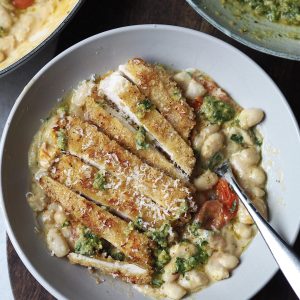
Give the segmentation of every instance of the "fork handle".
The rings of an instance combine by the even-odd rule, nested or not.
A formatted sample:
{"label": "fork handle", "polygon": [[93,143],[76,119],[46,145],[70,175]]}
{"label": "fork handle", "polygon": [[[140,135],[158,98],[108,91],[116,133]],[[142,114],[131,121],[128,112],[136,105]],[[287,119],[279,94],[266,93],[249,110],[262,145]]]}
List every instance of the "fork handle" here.
{"label": "fork handle", "polygon": [[299,258],[295,255],[293,251],[289,246],[269,224],[261,215],[252,203],[248,197],[245,192],[238,183],[230,171],[229,171],[224,174],[224,178],[227,180],[242,202],[255,222],[262,236],[266,242],[272,254],[289,283],[300,300],[300,262]]}

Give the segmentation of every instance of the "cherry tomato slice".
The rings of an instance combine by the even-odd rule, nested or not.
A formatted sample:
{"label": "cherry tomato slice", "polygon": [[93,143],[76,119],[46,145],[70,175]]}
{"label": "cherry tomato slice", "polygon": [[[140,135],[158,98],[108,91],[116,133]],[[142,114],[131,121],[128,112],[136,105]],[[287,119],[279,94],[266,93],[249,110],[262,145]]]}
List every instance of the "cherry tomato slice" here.
{"label": "cherry tomato slice", "polygon": [[191,105],[197,113],[198,110],[199,111],[203,103],[203,97],[201,96],[197,96],[199,97],[196,97],[192,103],[191,104]]}
{"label": "cherry tomato slice", "polygon": [[216,191],[217,197],[220,202],[224,204],[225,212],[226,216],[229,220],[227,221],[230,221],[236,214],[238,209],[238,205],[239,201],[238,200],[238,196],[231,189],[227,181],[223,179],[219,179],[219,180],[216,186]]}
{"label": "cherry tomato slice", "polygon": [[201,227],[202,227],[209,230],[213,230],[222,228],[226,223],[226,221],[224,217],[224,206],[220,201],[216,200],[207,200],[202,206],[195,219],[201,223]]}
{"label": "cherry tomato slice", "polygon": [[13,0],[12,3],[16,8],[21,9],[25,9],[32,5],[34,1],[35,0]]}

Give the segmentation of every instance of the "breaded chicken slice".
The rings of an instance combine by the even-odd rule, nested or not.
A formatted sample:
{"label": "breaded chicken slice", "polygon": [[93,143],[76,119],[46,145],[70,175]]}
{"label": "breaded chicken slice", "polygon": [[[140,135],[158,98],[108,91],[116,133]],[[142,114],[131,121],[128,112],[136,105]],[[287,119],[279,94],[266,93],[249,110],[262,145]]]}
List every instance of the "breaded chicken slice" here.
{"label": "breaded chicken slice", "polygon": [[92,232],[108,241],[114,246],[121,251],[133,262],[144,268],[151,270],[151,265],[152,261],[150,252],[151,242],[146,236],[129,227],[127,222],[113,215],[108,211],[92,202],[87,200],[48,176],[42,176],[39,180],[39,184],[46,194],[52,201],[56,201],[62,205],[66,212],[70,214],[73,218],[89,228]]}
{"label": "breaded chicken slice", "polygon": [[140,91],[153,103],[164,117],[168,120],[178,133],[182,136],[184,140],[188,141],[189,135],[195,124],[193,109],[187,104],[186,100],[182,95],[180,90],[177,86],[176,82],[171,79],[171,77],[164,68],[158,65],[152,65],[139,58],[135,58],[130,60],[125,64],[119,66],[119,70],[135,84],[139,87]]}
{"label": "breaded chicken slice", "polygon": [[131,188],[126,186],[126,182],[119,178],[114,176],[107,172],[103,173],[96,168],[86,164],[77,157],[63,154],[55,160],[49,172],[51,177],[75,191],[102,205],[106,206],[113,210],[116,214],[119,214],[123,217],[135,222],[139,220],[146,228],[150,227],[159,228],[163,223],[169,219],[169,213],[150,199],[140,194]]}
{"label": "breaded chicken slice", "polygon": [[78,264],[86,267],[90,267],[98,269],[105,274],[111,275],[115,278],[119,278],[124,281],[129,283],[138,284],[145,284],[150,283],[151,279],[151,275],[150,275],[148,270],[127,262],[116,261],[112,259],[104,258],[95,258],[89,257],[79,254],[73,252],[69,253],[67,257],[72,264]]}
{"label": "breaded chicken slice", "polygon": [[177,178],[184,179],[185,177],[168,159],[150,143],[144,149],[137,146],[138,131],[120,118],[118,118],[111,113],[112,109],[111,107],[110,109],[103,98],[100,103],[95,101],[92,97],[87,97],[82,109],[86,120],[90,121],[96,125],[107,135],[112,139],[114,139],[122,146],[136,155],[150,165],[159,169],[176,179]]}
{"label": "breaded chicken slice", "polygon": [[194,154],[192,149],[177,132],[172,126],[158,111],[153,105],[153,103],[142,94],[137,87],[119,73],[115,72],[100,81],[99,86],[100,93],[101,91],[136,123],[140,126],[143,126],[148,133],[156,140],[159,145],[168,155],[187,175],[191,175],[195,162]]}
{"label": "breaded chicken slice", "polygon": [[172,218],[177,219],[186,212],[193,203],[190,190],[178,179],[175,180],[164,173],[142,162],[138,157],[121,147],[116,141],[112,140],[107,136],[98,130],[97,127],[79,119],[78,117],[67,117],[68,123],[65,128],[65,132],[67,143],[67,150],[72,154],[82,159],[87,163],[95,166],[101,171],[106,171],[118,178],[126,182],[126,187],[135,189],[138,192],[150,198],[155,202],[168,210],[172,214]]}

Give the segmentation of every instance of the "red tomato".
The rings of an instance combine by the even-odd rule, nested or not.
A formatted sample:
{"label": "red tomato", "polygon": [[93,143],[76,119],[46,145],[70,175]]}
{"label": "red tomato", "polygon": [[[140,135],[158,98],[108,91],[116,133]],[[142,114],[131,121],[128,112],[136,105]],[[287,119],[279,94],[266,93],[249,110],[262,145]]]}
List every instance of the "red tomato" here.
{"label": "red tomato", "polygon": [[202,206],[195,219],[201,223],[201,227],[202,227],[209,230],[213,229],[219,229],[223,227],[226,223],[226,221],[224,217],[224,206],[220,201],[216,200],[207,200]]}
{"label": "red tomato", "polygon": [[191,104],[191,105],[197,113],[198,110],[199,112],[201,105],[202,107],[203,101],[203,97],[201,96],[197,96],[199,97],[196,97],[192,103]]}
{"label": "red tomato", "polygon": [[219,179],[219,180],[215,188],[216,198],[215,200],[209,200],[204,203],[195,218],[197,220],[201,223],[203,228],[210,230],[220,229],[228,223],[231,219],[235,217],[238,209],[238,205],[239,201],[237,196],[231,189],[228,183],[223,179]]}
{"label": "red tomato", "polygon": [[12,0],[12,3],[16,8],[21,9],[25,9],[32,5],[34,1],[35,0]]}
{"label": "red tomato", "polygon": [[216,191],[217,197],[220,202],[224,204],[225,212],[225,216],[228,220],[229,221],[236,215],[238,208],[238,197],[235,192],[232,191],[227,181],[223,179],[219,179],[219,180],[216,186]]}

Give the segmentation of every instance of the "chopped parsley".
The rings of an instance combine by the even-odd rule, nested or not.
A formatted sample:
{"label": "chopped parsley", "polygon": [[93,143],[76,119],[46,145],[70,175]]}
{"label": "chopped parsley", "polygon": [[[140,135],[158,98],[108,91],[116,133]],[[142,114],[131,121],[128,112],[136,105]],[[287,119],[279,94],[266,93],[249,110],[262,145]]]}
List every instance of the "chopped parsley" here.
{"label": "chopped parsley", "polygon": [[6,33],[5,29],[1,26],[0,27],[0,37],[4,37]]}
{"label": "chopped parsley", "polygon": [[155,266],[158,271],[162,270],[162,269],[171,259],[171,257],[167,249],[158,249],[154,251],[155,261]]}
{"label": "chopped parsley", "polygon": [[177,88],[176,87],[173,93],[172,98],[172,99],[177,100],[179,100],[180,99],[182,95],[180,90]]}
{"label": "chopped parsley", "polygon": [[57,108],[57,113],[59,116],[63,116],[67,114],[68,114],[69,110],[69,107],[67,103],[65,103],[63,104]]}
{"label": "chopped parsley", "polygon": [[134,227],[140,231],[142,231],[144,228],[144,223],[142,218],[140,217],[138,217],[133,223]]}
{"label": "chopped parsley", "polygon": [[222,161],[224,159],[222,154],[219,152],[217,152],[217,153],[213,155],[210,159],[208,163],[208,167],[210,170],[214,170]]}
{"label": "chopped parsley", "polygon": [[109,254],[113,259],[120,261],[124,261],[125,257],[124,253],[120,252],[115,248],[111,250]]}
{"label": "chopped parsley", "polygon": [[211,96],[205,96],[200,111],[210,123],[214,124],[218,124],[220,125],[234,118],[235,114],[235,111],[233,107],[227,103],[224,102],[216,99],[215,97]]}
{"label": "chopped parsley", "polygon": [[93,184],[93,188],[100,190],[105,190],[105,186],[106,182],[105,175],[99,171],[99,172],[96,173]]}
{"label": "chopped parsley", "polygon": [[65,133],[64,129],[59,129],[59,131],[57,133],[57,144],[58,148],[62,151],[65,151],[67,147],[67,137]]}
{"label": "chopped parsley", "polygon": [[230,138],[231,140],[238,144],[243,145],[244,143],[244,139],[242,135],[240,134],[232,134]]}
{"label": "chopped parsley", "polygon": [[189,258],[185,258],[177,257],[175,262],[176,268],[176,272],[182,274],[183,274],[193,269],[199,265],[201,264],[205,264],[207,261],[209,256],[206,250],[205,249],[205,244],[202,243],[201,246],[197,244],[197,253]]}
{"label": "chopped parsley", "polygon": [[63,228],[66,227],[70,226],[70,222],[67,220],[65,220],[62,225],[61,227]]}
{"label": "chopped parsley", "polygon": [[164,282],[160,277],[162,276],[160,275],[161,276],[157,275],[153,277],[151,284],[153,287],[159,288]]}
{"label": "chopped parsley", "polygon": [[256,133],[255,130],[256,129],[250,129],[249,132],[251,136],[253,143],[257,146],[261,147],[263,143],[263,142],[262,138],[259,138]]}
{"label": "chopped parsley", "polygon": [[147,143],[146,134],[146,130],[142,126],[137,130],[135,138],[136,145],[136,149],[138,150],[147,149],[149,148],[149,143]]}
{"label": "chopped parsley", "polygon": [[142,118],[144,118],[145,114],[150,111],[153,107],[153,106],[152,102],[148,99],[144,99],[144,100],[138,102],[137,105],[137,117],[141,119]]}
{"label": "chopped parsley", "polygon": [[232,205],[229,210],[231,214],[232,212],[232,214],[236,211],[238,203],[237,200],[234,200],[232,203]]}
{"label": "chopped parsley", "polygon": [[195,237],[199,236],[199,232],[197,231],[201,228],[201,224],[200,222],[194,221],[193,223],[189,225],[189,229],[190,233],[194,235]]}
{"label": "chopped parsley", "polygon": [[166,223],[160,227],[160,229],[152,231],[148,231],[147,234],[153,241],[157,242],[158,245],[162,248],[166,248],[168,245],[168,238],[170,227],[170,225]]}
{"label": "chopped parsley", "polygon": [[79,239],[76,241],[75,246],[75,252],[79,254],[90,256],[92,256],[98,253],[102,250],[103,247],[101,239],[96,235],[92,233],[90,229],[85,227],[81,229],[81,233]]}

